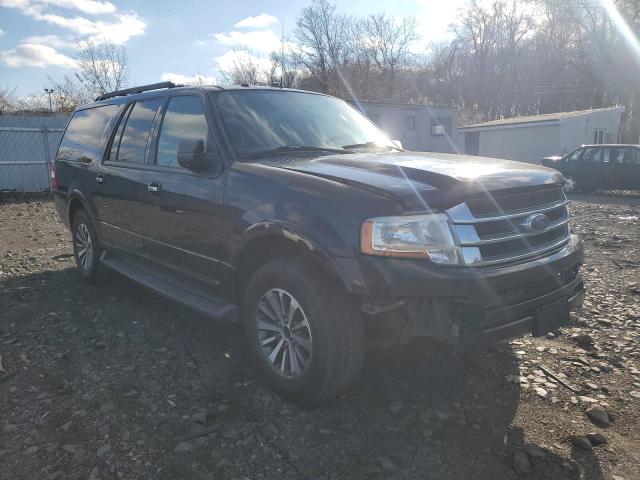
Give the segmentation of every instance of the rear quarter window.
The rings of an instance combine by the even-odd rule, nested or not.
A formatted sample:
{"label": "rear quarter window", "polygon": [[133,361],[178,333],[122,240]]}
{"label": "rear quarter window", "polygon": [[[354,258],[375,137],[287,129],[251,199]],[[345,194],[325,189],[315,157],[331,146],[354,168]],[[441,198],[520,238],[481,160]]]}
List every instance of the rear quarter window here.
{"label": "rear quarter window", "polygon": [[104,105],[75,112],[64,134],[56,156],[56,160],[83,162],[89,163],[95,160],[100,160],[110,131],[111,120],[115,117],[119,109],[119,105]]}

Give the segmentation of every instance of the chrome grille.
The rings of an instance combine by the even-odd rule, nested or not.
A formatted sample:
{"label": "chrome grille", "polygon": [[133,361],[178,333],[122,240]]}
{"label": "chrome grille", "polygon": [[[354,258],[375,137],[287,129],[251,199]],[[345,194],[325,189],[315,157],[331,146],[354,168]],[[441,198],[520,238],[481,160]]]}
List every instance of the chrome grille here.
{"label": "chrome grille", "polygon": [[453,225],[454,231],[461,246],[465,265],[482,266],[516,262],[549,253],[567,243],[569,239],[569,216],[566,197],[560,188],[546,188],[534,190],[519,190],[514,193],[490,194],[468,198],[465,202],[448,209],[447,213]]}

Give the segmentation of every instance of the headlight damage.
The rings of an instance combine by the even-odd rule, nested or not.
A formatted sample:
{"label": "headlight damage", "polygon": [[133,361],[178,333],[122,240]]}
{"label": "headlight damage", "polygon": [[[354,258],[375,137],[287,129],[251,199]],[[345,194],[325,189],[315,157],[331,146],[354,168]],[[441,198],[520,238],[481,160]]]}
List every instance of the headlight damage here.
{"label": "headlight damage", "polygon": [[455,242],[446,215],[441,213],[424,215],[389,217],[383,217],[366,220],[362,225],[361,232],[361,251],[366,254],[408,258],[425,258],[439,264],[457,265],[461,263],[460,249]]}

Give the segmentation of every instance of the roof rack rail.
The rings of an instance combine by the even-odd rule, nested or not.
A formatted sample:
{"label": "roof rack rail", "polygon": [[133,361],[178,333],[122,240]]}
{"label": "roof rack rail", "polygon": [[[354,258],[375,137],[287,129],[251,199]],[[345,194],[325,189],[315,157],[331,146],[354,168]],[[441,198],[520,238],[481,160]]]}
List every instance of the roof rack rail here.
{"label": "roof rack rail", "polygon": [[119,96],[123,96],[130,95],[152,90],[168,88],[173,88],[182,86],[184,85],[174,84],[173,82],[167,81],[168,82],[163,82],[152,84],[135,87],[126,89],[118,90],[100,95],[94,101],[100,101],[111,98]]}

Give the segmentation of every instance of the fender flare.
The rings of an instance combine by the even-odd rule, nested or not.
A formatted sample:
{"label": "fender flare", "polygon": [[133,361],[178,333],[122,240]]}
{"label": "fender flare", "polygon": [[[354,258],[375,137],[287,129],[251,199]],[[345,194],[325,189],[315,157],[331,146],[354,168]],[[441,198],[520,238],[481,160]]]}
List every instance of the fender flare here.
{"label": "fender flare", "polygon": [[275,236],[287,239],[299,244],[318,261],[318,262],[329,274],[338,279],[348,293],[359,295],[365,295],[369,293],[360,265],[357,258],[332,256],[324,247],[311,236],[303,232],[295,225],[284,222],[265,221],[253,225],[243,233],[237,247],[231,257],[230,263],[237,270],[240,260],[248,245],[255,240],[262,237]]}
{"label": "fender flare", "polygon": [[92,219],[95,218],[95,213],[90,205],[91,205],[87,198],[83,192],[77,188],[72,188],[68,194],[67,207],[67,217],[70,222],[71,214],[71,205],[74,200],[78,200],[89,214]]}

